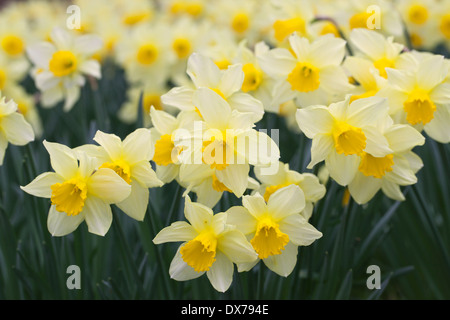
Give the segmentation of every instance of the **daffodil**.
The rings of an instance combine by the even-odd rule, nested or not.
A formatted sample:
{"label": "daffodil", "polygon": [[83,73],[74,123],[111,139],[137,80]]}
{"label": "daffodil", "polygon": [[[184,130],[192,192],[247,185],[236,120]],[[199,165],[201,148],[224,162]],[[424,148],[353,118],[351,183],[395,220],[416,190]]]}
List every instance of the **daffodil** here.
{"label": "daffodil", "polygon": [[311,244],[316,240],[322,237],[322,233],[309,223],[300,213],[304,210],[305,202],[305,198],[303,193],[297,185],[291,185],[280,189],[273,193],[267,202],[258,194],[251,196],[244,196],[242,200],[243,207],[237,206],[233,207],[227,211],[228,215],[228,222],[235,225],[246,235],[257,254],[259,259],[253,262],[244,263],[238,264],[238,271],[248,271],[261,259],[270,270],[286,278],[292,272],[297,262],[298,246],[307,246]]}
{"label": "daffodil", "polygon": [[387,78],[386,68],[398,68],[401,57],[401,53],[404,48],[404,45],[394,42],[394,37],[386,37],[374,30],[360,29],[354,29],[350,35],[350,43],[357,48],[358,56],[361,56],[372,62],[374,67],[379,71],[380,76]]}
{"label": "daffodil", "polygon": [[291,34],[296,33],[301,36],[308,36],[308,28],[310,23],[314,18],[314,8],[311,2],[303,0],[299,1],[289,0],[284,1],[272,1],[273,10],[273,35],[275,42],[280,43],[288,39]]}
{"label": "daffodil", "polygon": [[188,62],[187,73],[194,84],[194,88],[186,86],[176,87],[172,89],[161,97],[163,103],[186,111],[194,111],[202,115],[198,107],[193,100],[194,93],[200,88],[209,88],[218,94],[221,98],[225,100],[232,109],[247,113],[256,122],[262,118],[264,111],[262,103],[251,95],[243,92],[241,90],[245,77],[241,64],[232,65],[225,70],[221,70],[215,65],[211,59],[200,54],[194,53],[189,57]]}
{"label": "daffodil", "polygon": [[8,143],[21,146],[25,145],[34,140],[35,137],[33,129],[29,123],[25,119],[23,115],[19,113],[17,104],[11,99],[6,102],[6,98],[0,94],[0,165],[2,165],[4,160],[5,152],[8,146]]}
{"label": "daffodil", "polygon": [[159,85],[164,83],[169,79],[170,73],[170,68],[174,61],[175,57],[171,52],[169,39],[163,35],[168,33],[168,26],[159,22],[150,28],[145,24],[141,24],[131,29],[129,33],[118,41],[116,45],[116,53],[117,61],[125,70],[127,80],[133,84],[143,84],[150,78]]}
{"label": "daffodil", "polygon": [[[125,182],[131,186],[131,191],[129,197],[118,203],[116,205],[129,216],[139,221],[143,220],[147,209],[149,197],[149,188],[160,187],[164,183],[158,179],[151,166],[150,162],[154,153],[150,130],[142,128],[136,130],[128,135],[123,141],[117,136],[113,134],[108,134],[98,130],[94,139],[100,146],[99,150],[90,155],[97,159],[99,168],[108,168],[114,170]],[[89,154],[89,148],[86,152]]]}
{"label": "daffodil", "polygon": [[353,181],[349,183],[348,190],[357,203],[363,204],[371,200],[376,193],[381,189],[388,196],[396,200],[405,200],[399,186],[411,185],[417,182],[416,173],[422,166],[422,160],[411,150],[415,147],[425,144],[425,139],[419,132],[409,125],[393,124],[392,119],[388,118],[386,122],[380,125],[379,128],[383,133],[387,140],[392,153],[382,157],[375,157],[364,152],[361,156],[361,161]]}
{"label": "daffodil", "polygon": [[[194,94],[193,101],[202,116],[204,125],[201,134],[193,136],[194,140],[190,149],[185,155],[181,161],[187,164],[198,162],[209,165],[218,181],[234,193],[237,197],[241,197],[247,188],[250,165],[260,165],[269,166],[279,161],[279,149],[275,142],[265,133],[254,129],[254,119],[251,113],[242,113],[236,110],[232,110],[229,104],[218,94],[209,88],[200,88]],[[189,174],[179,173],[187,180],[197,180],[198,171],[190,169],[188,165],[181,167],[193,172]]]}
{"label": "daffodil", "polygon": [[78,153],[64,145],[44,141],[44,145],[50,156],[51,165],[55,172],[42,173],[27,185],[20,188],[26,192],[37,197],[50,198],[51,204],[47,221],[48,230],[54,236],[63,236],[75,231],[84,220],[87,224],[89,232],[103,236],[107,233],[112,222],[112,213],[110,205],[121,202],[128,197],[131,191],[131,186],[113,170],[105,167],[96,170],[96,160],[83,152]]}
{"label": "daffodil", "polygon": [[280,189],[292,185],[298,185],[303,192],[305,199],[305,208],[301,213],[306,220],[309,220],[312,214],[314,203],[323,198],[326,192],[325,187],[320,183],[318,178],[314,174],[308,173],[300,173],[289,168],[289,164],[280,162],[278,167],[278,171],[274,174],[264,174],[260,167],[255,167],[254,171],[257,178],[261,183],[258,191],[264,198],[266,202],[270,199],[271,195]]}
{"label": "daffodil", "polygon": [[450,122],[450,84],[446,80],[449,70],[443,56],[426,54],[428,55],[421,55],[420,61],[417,61],[417,67],[412,69],[403,70],[387,69],[388,79],[388,85],[383,89],[379,91],[377,95],[383,97],[387,97],[389,104],[389,112],[397,123],[408,123],[420,131],[424,130],[430,137],[439,142],[447,144],[450,140],[450,131],[447,129]]}
{"label": "daffodil", "polygon": [[93,54],[102,48],[102,40],[94,35],[85,35],[77,36],[61,28],[54,28],[50,36],[52,42],[40,42],[27,47],[27,53],[34,66],[32,73],[37,87],[42,92],[41,101],[42,106],[47,107],[53,107],[60,101],[65,100],[64,107],[64,111],[69,111],[79,99],[80,93],[80,89],[85,83],[85,76],[91,76],[98,79],[101,78],[101,71],[99,62],[92,58]]}
{"label": "daffodil", "polygon": [[392,153],[387,140],[378,128],[379,123],[385,121],[388,116],[388,104],[386,98],[375,97],[358,99],[350,103],[351,94],[343,101],[332,104],[328,107],[324,106],[311,106],[297,111],[297,121],[304,134],[312,140],[311,155],[311,161],[307,167],[310,168],[324,160],[331,177],[344,187],[352,181],[358,169],[360,162],[360,156],[366,153],[376,157],[384,157]]}
{"label": "daffodil", "polygon": [[304,107],[310,105],[327,103],[329,95],[334,97],[345,95],[352,87],[341,65],[345,55],[345,46],[346,42],[340,38],[336,38],[331,35],[324,35],[311,42],[307,38],[303,38],[296,34],[294,34],[289,37],[290,50],[283,48],[276,48],[271,50],[258,58],[260,67],[269,75],[278,80],[278,84],[273,88],[273,95],[281,97],[279,103],[283,103],[292,99],[297,98],[299,104]]}
{"label": "daffodil", "polygon": [[152,241],[156,244],[171,242],[183,242],[178,249],[168,271],[172,279],[179,281],[184,281],[194,279],[206,274],[213,287],[220,292],[227,291],[232,282],[234,268],[233,263],[238,264],[252,262],[258,257],[252,247],[243,234],[234,226],[227,222],[228,212],[214,214],[211,209],[203,205],[191,202],[190,198],[186,196],[185,209],[185,216],[188,222],[182,221],[175,222],[160,231]]}
{"label": "daffodil", "polygon": [[197,113],[189,114],[181,112],[175,117],[167,112],[162,110],[157,110],[152,105],[150,113],[151,120],[154,126],[151,130],[152,134],[152,143],[154,146],[154,152],[152,160],[156,165],[156,173],[158,178],[165,183],[169,183],[178,177],[181,163],[179,159],[180,154],[185,150],[184,146],[179,144],[175,145],[176,132],[186,124],[194,121],[190,116],[198,117]]}

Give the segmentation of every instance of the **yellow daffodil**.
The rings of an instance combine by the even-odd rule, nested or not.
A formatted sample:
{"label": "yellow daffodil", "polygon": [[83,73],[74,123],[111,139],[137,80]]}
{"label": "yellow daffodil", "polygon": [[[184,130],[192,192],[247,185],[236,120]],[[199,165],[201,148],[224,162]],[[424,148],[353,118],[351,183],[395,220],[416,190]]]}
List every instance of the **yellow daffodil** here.
{"label": "yellow daffodil", "polygon": [[101,71],[99,62],[92,58],[93,54],[102,48],[102,40],[94,35],[85,35],[77,36],[62,28],[54,28],[51,34],[51,42],[42,42],[32,45],[27,48],[27,53],[34,65],[32,76],[33,76],[37,87],[42,92],[41,102],[44,107],[52,107],[65,98],[64,110],[69,111],[79,99],[80,93],[80,88],[85,84],[85,76],[91,76],[95,78],[101,78]]}
{"label": "yellow daffodil", "polygon": [[443,56],[425,54],[427,55],[420,55],[416,68],[404,70],[387,69],[388,79],[388,85],[383,89],[379,91],[377,95],[383,97],[387,97],[389,102],[390,113],[397,123],[408,123],[420,131],[424,130],[431,138],[442,143],[446,143],[450,142],[450,132],[447,127],[450,123],[450,83],[445,81],[449,72],[448,65],[445,61]]}
{"label": "yellow daffodil", "polygon": [[301,129],[308,138],[312,139],[311,158],[308,168],[312,168],[316,164],[324,160],[332,178],[345,187],[352,181],[358,169],[360,162],[360,156],[367,153],[375,157],[384,157],[392,153],[387,141],[378,128],[378,124],[385,121],[388,116],[388,108],[387,99],[376,97],[358,99],[350,103],[350,94],[344,101],[332,104],[328,107],[322,106],[314,106],[297,110],[297,121]]}
{"label": "yellow daffodil", "polygon": [[42,173],[26,186],[20,188],[30,194],[38,197],[49,198],[51,202],[47,223],[49,232],[54,236],[64,236],[74,231],[82,222],[86,220],[89,232],[103,236],[107,233],[112,222],[111,204],[118,203],[127,198],[131,191],[131,186],[126,182],[113,170],[109,168],[101,168],[96,171],[96,160],[83,152],[78,153],[61,144],[44,141],[44,145],[49,153],[52,167],[55,172]]}
{"label": "yellow daffodil", "polygon": [[392,153],[382,157],[374,157],[364,152],[361,156],[361,161],[353,181],[349,183],[348,190],[357,203],[363,204],[371,200],[376,193],[381,189],[388,196],[396,200],[404,200],[404,197],[400,190],[400,186],[410,185],[418,182],[415,174],[422,166],[421,158],[412,152],[413,147],[425,144],[425,139],[419,132],[409,125],[393,124],[392,119],[388,118],[386,122],[381,124],[379,128],[386,138]]}
{"label": "yellow daffodil", "polygon": [[305,199],[305,208],[301,213],[306,220],[309,220],[312,214],[314,203],[323,198],[326,192],[325,187],[320,183],[318,178],[314,174],[308,173],[304,173],[302,174],[296,171],[289,169],[289,164],[280,162],[278,167],[278,171],[274,174],[264,174],[259,167],[255,167],[254,171],[257,178],[261,183],[259,188],[259,192],[264,198],[266,202],[270,199],[271,195],[280,189],[290,185],[298,185],[303,192]]}
{"label": "yellow daffodil", "polygon": [[[127,183],[131,186],[131,191],[129,197],[118,203],[116,205],[129,216],[139,221],[143,220],[147,209],[149,197],[149,188],[158,187],[162,186],[163,182],[158,179],[151,166],[150,162],[154,153],[150,130],[141,128],[136,130],[127,136],[123,141],[117,136],[113,134],[109,134],[99,131],[95,135],[94,139],[100,146],[100,150],[96,150],[91,156],[97,159],[99,168],[108,168],[113,170]],[[86,149],[87,154],[91,149]]]}
{"label": "yellow daffodil", "polygon": [[256,122],[262,118],[264,111],[262,103],[251,95],[243,92],[241,90],[245,77],[241,64],[230,65],[226,70],[221,70],[215,65],[211,59],[200,54],[194,53],[188,61],[187,73],[192,81],[195,88],[184,86],[174,88],[162,96],[162,102],[167,105],[172,106],[187,111],[194,111],[202,115],[198,108],[193,101],[193,96],[196,90],[200,88],[208,88],[214,91],[227,102],[232,109],[247,113]]}
{"label": "yellow daffodil", "polygon": [[330,35],[324,35],[311,42],[306,38],[294,34],[289,37],[290,50],[283,48],[276,48],[259,57],[258,61],[261,68],[269,75],[278,80],[278,84],[273,88],[273,96],[280,96],[279,104],[290,100],[297,97],[300,106],[306,106],[314,104],[324,104],[328,102],[328,96],[345,95],[352,87],[341,65],[345,54],[345,41]]}
{"label": "yellow daffodil", "polygon": [[185,211],[185,216],[188,222],[181,221],[175,222],[160,231],[152,241],[156,244],[171,242],[183,242],[177,251],[170,265],[169,273],[172,279],[183,281],[194,279],[206,274],[213,287],[220,292],[225,292],[231,286],[233,275],[233,263],[240,264],[254,261],[257,257],[255,252],[242,233],[234,226],[227,222],[228,212],[215,214],[211,209],[203,205],[191,202],[190,198],[186,196]]}
{"label": "yellow daffodil", "polygon": [[286,277],[292,272],[297,262],[297,258],[298,246],[308,246],[316,240],[321,238],[322,234],[308,222],[300,213],[304,210],[305,202],[305,198],[303,193],[297,185],[291,185],[280,189],[273,193],[267,203],[261,195],[257,194],[253,196],[244,196],[242,201],[244,207],[236,206],[228,210],[228,222],[237,226],[247,237],[258,255],[259,260],[242,264],[238,264],[238,271],[248,271],[261,259],[269,269],[281,276]]}

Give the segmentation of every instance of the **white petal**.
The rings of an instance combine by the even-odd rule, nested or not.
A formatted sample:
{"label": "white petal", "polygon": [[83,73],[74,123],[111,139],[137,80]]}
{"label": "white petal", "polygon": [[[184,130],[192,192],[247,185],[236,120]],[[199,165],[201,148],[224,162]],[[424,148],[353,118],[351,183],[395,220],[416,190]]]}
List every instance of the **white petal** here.
{"label": "white petal", "polygon": [[366,148],[363,150],[375,157],[383,157],[393,152],[393,150],[389,147],[389,143],[385,136],[376,128],[372,126],[368,126],[362,129],[366,138]]}
{"label": "white petal", "polygon": [[4,136],[3,133],[0,132],[0,166],[3,165],[4,158],[5,154],[8,144],[8,142]]}
{"label": "white petal", "polygon": [[184,87],[177,87],[173,88],[165,94],[161,96],[162,103],[166,105],[175,107],[181,110],[193,110],[194,106],[192,101],[192,97],[195,90],[182,86]]}
{"label": "white petal", "polygon": [[153,240],[153,243],[158,244],[170,242],[176,242],[183,241],[181,242],[189,241],[193,239],[197,236],[197,232],[195,230],[191,225],[184,221],[178,221],[173,223],[169,226],[163,229],[157,234]]}
{"label": "white petal", "polygon": [[207,88],[200,88],[194,93],[193,100],[195,106],[197,107],[205,121],[210,128],[215,128],[221,130],[226,128],[228,124],[229,119],[231,115],[231,109],[228,103],[216,93],[212,90]]}
{"label": "white petal", "polygon": [[99,37],[100,36],[87,34],[88,35],[82,35],[76,38],[74,42],[74,45],[77,50],[78,51],[86,55],[91,55],[102,49],[103,43],[102,39]]}
{"label": "white petal", "polygon": [[47,226],[50,233],[54,236],[64,236],[76,230],[79,225],[83,222],[84,218],[84,211],[74,216],[68,216],[66,213],[57,211],[55,206],[53,204],[50,208],[47,221]]}
{"label": "white petal", "polygon": [[131,186],[131,191],[129,196],[123,201],[116,204],[123,212],[132,218],[139,221],[143,221],[146,213],[149,199],[149,191],[147,187],[142,187],[137,181],[132,181]]}
{"label": "white petal", "polygon": [[406,199],[401,191],[401,190],[399,185],[386,179],[384,179],[382,185],[382,190],[385,195],[392,199],[400,201],[404,201]]}
{"label": "white petal", "polygon": [[417,77],[417,83],[420,88],[426,91],[428,91],[432,89],[438,85],[444,80],[448,73],[448,69],[445,64],[443,56],[439,55],[433,55],[426,58],[420,62],[416,77]]}
{"label": "white petal", "polygon": [[330,133],[332,130],[334,122],[334,118],[332,116],[329,112],[327,107],[323,106],[312,106],[307,108],[302,109],[298,109],[296,113],[296,119],[299,126],[302,131],[308,138],[313,139],[317,134],[321,134]]}
{"label": "white petal", "polygon": [[[255,232],[257,225],[257,221],[253,215],[251,215],[246,207],[238,206],[234,206],[226,211],[227,215],[228,213],[227,224],[234,225],[245,235]],[[265,202],[262,207],[265,208]],[[244,196],[243,200],[244,198],[250,196]],[[261,199],[263,198],[258,198]]]}
{"label": "white petal", "polygon": [[66,88],[66,99],[63,108],[64,111],[67,112],[71,110],[75,104],[79,99],[80,95],[81,92],[79,87],[77,86],[73,86],[69,88]]}
{"label": "white petal", "polygon": [[130,194],[131,190],[131,186],[126,182],[114,171],[110,169],[106,168],[101,168],[96,171],[90,178],[88,182],[88,192],[89,194],[99,198],[108,203],[117,203],[122,201],[126,199]]}
{"label": "white petal", "polygon": [[386,98],[376,97],[368,97],[370,98],[358,99],[349,104],[347,112],[347,116],[348,122],[352,125],[359,127],[376,124],[379,120],[387,117],[388,113],[388,103]]}
{"label": "white petal", "polygon": [[110,206],[106,202],[99,198],[90,196],[86,199],[85,204],[83,211],[88,228],[89,232],[102,236],[104,236],[108,231],[111,225],[113,219],[111,210]]}
{"label": "white petal", "polygon": [[241,112],[245,113],[249,113],[253,114],[252,121],[254,124],[263,118],[264,112],[264,108],[262,102],[257,99],[253,97],[249,94],[238,92],[230,96],[227,100],[232,108]]}
{"label": "white petal", "polygon": [[197,87],[202,87],[217,88],[220,82],[221,73],[220,70],[214,62],[209,58],[205,56],[201,55],[197,53],[193,53],[188,60],[187,73]]}
{"label": "white petal", "polygon": [[349,191],[354,200],[359,204],[364,204],[370,201],[380,189],[383,181],[383,179],[365,176],[362,172],[358,172],[352,182],[348,185]]}
{"label": "white petal", "polygon": [[268,210],[271,214],[273,218],[277,220],[282,219],[290,215],[300,213],[304,209],[305,205],[305,197],[303,192],[298,185],[293,184],[286,187],[280,189],[271,195],[268,201]]}
{"label": "white petal", "polygon": [[343,154],[339,154],[335,152],[331,152],[325,160],[326,165],[331,177],[340,185],[345,186],[349,184],[353,179],[358,169],[359,164],[360,160],[359,156],[355,155],[351,155],[347,156]]}
{"label": "white petal", "polygon": [[123,141],[123,153],[126,158],[130,164],[134,164],[143,160],[147,160],[149,161],[152,159],[154,151],[154,147],[151,142],[152,140],[151,131],[145,128],[139,128],[128,135]]}
{"label": "white petal", "polygon": [[420,146],[425,143],[425,139],[421,133],[411,126],[398,124],[399,125],[393,125],[389,128],[388,128],[384,134],[389,143],[390,148],[395,152],[402,152],[408,150],[410,150],[416,146]]}
{"label": "white petal", "polygon": [[244,196],[242,197],[242,201],[243,205],[253,217],[258,218],[266,213],[267,213],[268,209],[266,203],[264,199],[260,194],[257,194],[253,196]]}
{"label": "white petal", "polygon": [[131,170],[131,175],[132,179],[137,180],[139,184],[148,188],[161,187],[164,183],[160,180],[159,180],[155,172],[152,168],[150,163],[144,160],[138,163],[134,164]]}
{"label": "white petal", "polygon": [[73,43],[72,38],[68,31],[60,27],[54,27],[50,35],[50,37],[53,42],[59,50],[66,50],[71,48]]}
{"label": "white petal", "polygon": [[23,187],[21,186],[22,190],[32,195],[37,197],[50,198],[52,193],[51,187],[53,184],[60,183],[64,182],[63,178],[57,174],[53,172],[45,172],[36,177],[36,178],[27,185]]}
{"label": "white petal", "polygon": [[298,247],[292,243],[288,243],[285,247],[281,254],[275,255],[270,256],[263,260],[264,264],[271,270],[281,276],[286,277],[291,274],[294,269],[297,262]]}
{"label": "white petal", "polygon": [[238,198],[241,197],[247,188],[248,184],[248,176],[250,168],[248,164],[231,164],[233,165],[228,165],[225,169],[221,170],[216,170],[216,176],[219,180],[221,182],[233,192]]}
{"label": "white petal", "polygon": [[213,218],[213,210],[201,204],[192,202],[189,197],[185,197],[185,208],[184,213],[186,218],[193,227],[198,233],[202,232],[206,227],[210,226]]}
{"label": "white petal", "polygon": [[152,119],[152,122],[154,126],[161,135],[168,134],[172,134],[173,131],[177,128],[178,124],[178,120],[168,113],[164,111],[157,110],[153,107],[151,107],[150,115]]}
{"label": "white petal", "polygon": [[345,47],[346,43],[343,39],[334,37],[333,35],[325,35],[320,37],[315,41],[311,44],[310,58],[314,66],[321,68],[328,66],[336,66],[340,65],[345,55]]}
{"label": "white petal", "polygon": [[174,164],[170,164],[166,166],[157,166],[156,169],[156,174],[159,179],[165,183],[169,183],[175,179],[178,176],[179,172],[179,166],[173,165]]}
{"label": "white petal", "polygon": [[120,158],[122,154],[122,142],[120,138],[117,136],[118,135],[105,133],[101,131],[97,131],[93,140],[97,142],[99,145],[103,147],[110,157],[110,158],[114,160]]}
{"label": "white petal", "polygon": [[78,162],[75,153],[71,149],[66,146],[61,144],[44,141],[43,143],[49,154],[52,168],[61,176],[66,180],[72,179],[78,170]]}
{"label": "white petal", "polygon": [[448,105],[443,106],[438,106],[436,111],[435,111],[433,120],[432,120],[424,126],[424,130],[430,137],[439,142],[444,144],[450,142],[450,132],[449,128],[450,120],[450,109]]}
{"label": "white petal", "polygon": [[311,160],[307,167],[308,169],[312,169],[316,164],[326,159],[329,154],[333,152],[334,142],[332,136],[327,134],[319,134],[312,140],[311,151]]}
{"label": "white petal", "polygon": [[52,44],[48,42],[38,42],[40,43],[33,44],[28,47],[26,51],[29,58],[33,63],[36,67],[40,68],[47,69],[49,65],[49,62],[56,50]]}
{"label": "white petal", "polygon": [[282,48],[275,48],[264,54],[258,57],[258,61],[259,65],[264,72],[273,77],[277,77],[284,78],[295,68],[296,64],[296,60],[294,56],[286,49]]}
{"label": "white petal", "polygon": [[230,66],[224,71],[219,84],[218,89],[223,93],[226,98],[230,96],[241,89],[244,79],[245,75],[242,69],[242,64],[236,64]]}
{"label": "white petal", "polygon": [[101,77],[101,67],[98,61],[96,60],[86,60],[88,61],[84,61],[80,66],[79,71],[83,73],[84,74],[89,75],[95,78],[100,79]]}
{"label": "white petal", "polygon": [[222,235],[218,244],[218,249],[227,256],[229,260],[235,263],[240,264],[238,263],[252,262],[256,260],[258,256],[251,245],[246,238],[241,232],[236,229],[229,231]]}
{"label": "white petal", "polygon": [[12,144],[22,146],[34,140],[34,131],[31,125],[27,122],[22,114],[15,112],[0,118],[0,129],[3,130],[7,140]]}
{"label": "white petal", "polygon": [[297,246],[308,246],[312,244],[316,240],[322,237],[322,233],[309,223],[307,221],[302,215],[298,214],[294,214],[287,217],[280,222],[280,231],[287,234],[290,242]]}
{"label": "white petal", "polygon": [[211,283],[214,288],[215,289],[220,292],[225,292],[230,286],[232,282],[234,269],[233,264],[225,255],[220,252],[217,252],[215,261],[211,267],[207,272],[207,276]]}

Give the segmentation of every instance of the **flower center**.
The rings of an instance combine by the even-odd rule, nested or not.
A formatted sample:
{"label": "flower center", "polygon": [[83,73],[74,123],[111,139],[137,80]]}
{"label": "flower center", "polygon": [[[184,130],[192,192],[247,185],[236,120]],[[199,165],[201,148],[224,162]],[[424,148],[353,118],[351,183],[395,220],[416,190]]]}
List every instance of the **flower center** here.
{"label": "flower center", "polygon": [[411,93],[409,97],[404,103],[404,110],[407,114],[407,120],[410,124],[414,125],[419,123],[426,124],[431,121],[434,117],[434,113],[436,110],[436,106],[430,99],[427,93],[416,89]]}
{"label": "flower center", "polygon": [[302,18],[298,17],[294,18],[293,18],[285,20],[277,20],[273,25],[273,26],[275,33],[274,35],[276,39],[277,40],[281,42],[282,41],[288,36],[294,32],[297,32],[301,34],[305,34],[306,30],[306,27],[305,22]]}
{"label": "flower center", "polygon": [[339,38],[340,36],[339,30],[338,29],[334,23],[327,21],[323,26],[320,32],[320,35],[332,34],[336,37]]}
{"label": "flower center", "polygon": [[60,212],[65,212],[68,216],[77,215],[81,212],[84,206],[85,201],[87,197],[87,186],[85,181],[79,178],[76,178],[60,183],[53,184],[51,187],[52,192],[51,197],[51,203],[56,206],[56,210]]}
{"label": "flower center", "polygon": [[234,15],[234,16],[231,23],[231,26],[234,31],[238,33],[242,33],[246,31],[248,29],[249,25],[249,18],[247,14],[245,13],[241,12]]}
{"label": "flower center", "polygon": [[24,47],[25,47],[23,42],[21,38],[15,35],[8,35],[3,38],[1,42],[1,46],[6,53],[13,56],[16,56],[24,52]]}
{"label": "flower center", "polygon": [[254,90],[256,90],[260,85],[261,84],[263,75],[261,71],[255,67],[253,63],[248,63],[244,65],[242,69],[245,75],[241,90],[242,89],[243,92],[248,92]]}
{"label": "flower center", "polygon": [[360,28],[364,28],[366,29],[368,28],[367,23],[372,14],[370,13],[364,12],[360,12],[362,13],[358,13],[352,16],[349,21],[350,29]]}
{"label": "flower center", "polygon": [[201,233],[196,237],[185,244],[180,250],[181,255],[183,260],[197,272],[201,272],[208,271],[216,259],[215,260],[217,245],[217,239],[214,233],[209,231]]}
{"label": "flower center", "polygon": [[308,92],[318,90],[320,83],[319,69],[315,67],[309,63],[305,62],[299,62],[289,75],[288,74],[287,80],[291,85],[292,89],[302,92]]}
{"label": "flower center", "polygon": [[183,59],[189,56],[191,52],[191,46],[192,48],[190,41],[186,38],[178,38],[176,39],[175,39],[172,45],[172,47],[176,54],[179,59]]}
{"label": "flower center", "polygon": [[61,77],[69,75],[74,72],[77,68],[77,59],[75,55],[70,51],[61,50],[63,51],[58,51],[54,53],[49,63],[49,68],[52,73],[57,77]]}
{"label": "flower center", "polygon": [[450,13],[448,14],[446,14],[442,17],[440,25],[440,29],[444,36],[448,39],[450,39]]}
{"label": "flower center", "polygon": [[144,65],[149,65],[153,63],[154,63],[158,56],[158,51],[156,47],[154,45],[150,44],[145,44],[140,47],[137,54],[137,58],[138,62]]}
{"label": "flower center", "polygon": [[337,121],[334,126],[333,131],[333,136],[336,150],[338,154],[344,153],[345,155],[362,154],[362,153],[366,146],[366,138],[361,128],[354,127],[345,122]]}
{"label": "flower center", "polygon": [[132,26],[142,21],[149,19],[151,15],[151,12],[141,12],[139,13],[132,13],[127,15],[123,18],[123,22],[125,25]]}
{"label": "flower center", "polygon": [[226,141],[221,139],[216,139],[213,136],[212,139],[208,141],[203,141],[202,155],[202,159],[204,163],[210,165],[211,169],[222,170],[226,168],[230,162],[229,160],[231,152],[230,146],[228,146]]}
{"label": "flower center", "polygon": [[182,151],[182,147],[175,147],[175,146],[172,140],[172,136],[170,134],[166,134],[161,136],[159,140],[156,141],[155,146],[155,151],[154,155],[153,160],[157,165],[166,166],[173,163],[177,162],[177,158]]}
{"label": "flower center", "polygon": [[428,19],[429,15],[428,9],[424,6],[416,4],[411,6],[408,11],[408,16],[410,21],[415,24],[421,25],[425,23]]}
{"label": "flower center", "polygon": [[161,100],[160,95],[156,94],[144,94],[143,101],[143,109],[146,114],[149,114],[150,112],[151,106],[152,106],[157,110],[163,110]]}
{"label": "flower center", "polygon": [[386,68],[394,68],[395,66],[395,65],[394,61],[385,57],[382,58],[374,62],[375,69],[376,68],[379,72],[381,77],[387,78],[387,75]]}
{"label": "flower center", "polygon": [[366,176],[372,176],[379,179],[383,177],[386,173],[393,170],[392,166],[394,165],[393,156],[392,154],[387,155],[384,157],[375,157],[369,154],[364,152],[361,156],[361,161],[359,167],[359,171],[363,173]]}
{"label": "flower center", "polygon": [[129,184],[131,184],[131,172],[129,164],[123,160],[116,160],[118,161],[110,162],[106,162],[102,164],[99,168],[107,168],[111,169],[117,173],[123,180]]}
{"label": "flower center", "polygon": [[289,241],[289,236],[279,230],[279,225],[269,217],[265,217],[260,220],[257,225],[257,229],[254,237],[250,242],[257,253],[260,259],[264,259],[270,256],[275,255],[281,254],[281,252]]}
{"label": "flower center", "polygon": [[231,65],[231,62],[227,59],[224,59],[215,61],[214,62],[220,70],[224,70],[228,68],[229,65]]}

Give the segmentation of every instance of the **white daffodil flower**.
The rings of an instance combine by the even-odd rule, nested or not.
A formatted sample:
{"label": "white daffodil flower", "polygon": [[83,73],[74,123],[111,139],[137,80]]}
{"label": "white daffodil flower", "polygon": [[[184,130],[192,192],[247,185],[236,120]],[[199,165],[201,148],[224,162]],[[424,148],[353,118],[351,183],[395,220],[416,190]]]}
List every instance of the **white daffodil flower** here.
{"label": "white daffodil flower", "polygon": [[233,264],[248,263],[256,260],[257,255],[245,237],[237,228],[227,223],[228,213],[213,214],[211,209],[203,205],[191,202],[190,198],[186,196],[185,211],[185,216],[188,222],[181,221],[175,222],[160,231],[152,241],[156,244],[171,242],[183,242],[177,251],[170,265],[169,273],[172,278],[178,281],[184,281],[194,279],[206,274],[213,287],[220,292],[225,292],[230,287],[233,277]]}
{"label": "white daffodil flower", "polygon": [[258,260],[243,264],[238,264],[238,271],[248,271],[261,259],[270,270],[286,278],[292,272],[297,262],[298,246],[307,246],[311,244],[316,240],[322,237],[322,233],[309,223],[300,213],[304,210],[305,202],[305,195],[297,185],[291,185],[280,189],[274,193],[267,203],[261,195],[247,196],[243,197],[243,207],[239,206],[233,207],[227,211],[228,215],[228,223],[233,224],[246,235],[255,250],[258,254]]}
{"label": "white daffodil flower", "polygon": [[160,187],[164,183],[158,179],[151,166],[150,162],[154,153],[150,130],[142,128],[136,130],[128,135],[123,141],[117,136],[113,134],[109,134],[99,131],[95,135],[94,139],[100,146],[97,150],[90,148],[85,149],[86,153],[97,159],[98,168],[108,168],[113,170],[127,183],[131,186],[131,191],[129,197],[118,203],[115,204],[129,216],[139,221],[143,220],[147,209],[149,198],[149,188]]}
{"label": "white daffodil flower", "polygon": [[63,236],[75,231],[80,224],[85,220],[90,233],[105,236],[112,222],[112,213],[110,205],[125,200],[131,192],[131,186],[120,177],[114,170],[107,168],[96,169],[96,160],[83,152],[79,153],[61,144],[44,141],[44,145],[50,156],[51,165],[55,172],[42,173],[27,185],[20,189],[34,196],[52,199],[48,217],[47,224],[49,232],[54,236]]}
{"label": "white daffodil flower", "polygon": [[314,106],[297,110],[297,121],[300,128],[307,137],[312,139],[311,158],[308,168],[312,168],[316,164],[324,160],[331,177],[339,184],[345,186],[352,181],[358,169],[361,154],[366,153],[376,157],[383,157],[392,153],[387,140],[380,131],[378,127],[379,123],[385,121],[388,116],[388,105],[385,98],[375,97],[359,99],[350,103],[351,94],[343,101],[332,104],[328,107],[322,106]]}
{"label": "white daffodil flower", "polygon": [[54,28],[51,33],[50,37],[52,42],[42,42],[31,45],[27,49],[28,56],[34,65],[32,75],[35,81],[37,88],[42,92],[41,101],[43,107],[53,107],[60,101],[65,100],[64,107],[64,111],[69,111],[79,99],[80,93],[80,89],[85,83],[85,76],[91,76],[98,79],[101,78],[101,68],[99,62],[91,57],[102,48],[102,40],[98,37],[94,35],[85,35],[77,36],[62,28]]}

